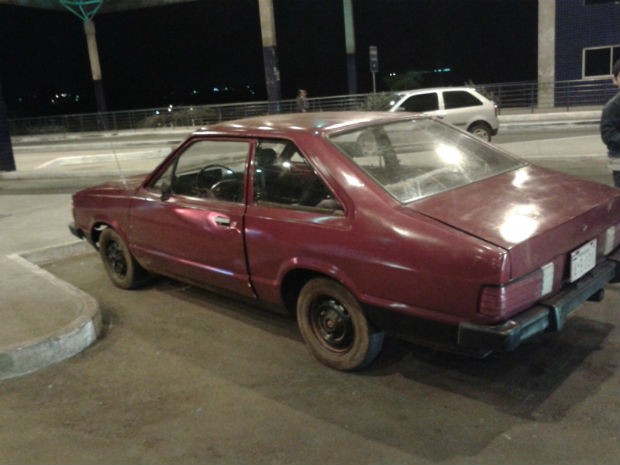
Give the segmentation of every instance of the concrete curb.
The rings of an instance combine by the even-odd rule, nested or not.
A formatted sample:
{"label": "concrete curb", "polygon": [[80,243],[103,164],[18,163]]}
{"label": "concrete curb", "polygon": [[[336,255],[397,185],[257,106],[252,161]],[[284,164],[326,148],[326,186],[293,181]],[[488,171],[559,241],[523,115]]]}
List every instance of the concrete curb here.
{"label": "concrete curb", "polygon": [[555,112],[543,113],[529,113],[509,114],[499,115],[500,127],[500,132],[502,129],[510,131],[513,130],[538,128],[547,129],[550,127],[564,127],[580,125],[598,125],[601,117],[601,110],[589,110],[587,111]]}
{"label": "concrete curb", "polygon": [[35,336],[21,342],[0,347],[0,380],[12,378],[24,375],[70,358],[93,344],[101,334],[102,326],[101,314],[98,302],[93,297],[41,268],[37,265],[60,259],[82,254],[93,249],[87,243],[81,242],[49,247],[37,250],[9,255],[8,258],[37,276],[44,279],[64,293],[69,295],[79,308],[79,316],[69,323],[59,328],[54,328],[47,334]]}

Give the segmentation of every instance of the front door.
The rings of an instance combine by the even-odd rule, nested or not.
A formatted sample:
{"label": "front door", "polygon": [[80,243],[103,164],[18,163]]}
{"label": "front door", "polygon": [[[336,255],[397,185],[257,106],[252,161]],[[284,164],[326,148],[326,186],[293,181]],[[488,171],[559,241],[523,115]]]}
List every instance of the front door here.
{"label": "front door", "polygon": [[130,241],[133,253],[146,267],[162,274],[228,290],[245,295],[253,295],[249,282],[244,242],[244,219],[247,163],[251,145],[249,141],[198,138],[191,140],[179,150],[178,156],[172,158],[163,172],[141,189],[131,210],[130,227]]}

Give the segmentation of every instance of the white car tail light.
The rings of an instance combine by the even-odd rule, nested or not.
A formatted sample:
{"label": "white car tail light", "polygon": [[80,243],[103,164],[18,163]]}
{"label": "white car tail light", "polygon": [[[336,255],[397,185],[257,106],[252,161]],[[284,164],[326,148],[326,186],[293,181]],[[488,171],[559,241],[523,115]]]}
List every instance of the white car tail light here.
{"label": "white car tail light", "polygon": [[605,233],[604,246],[604,254],[606,255],[610,253],[617,245],[616,238],[618,236],[617,231],[617,225],[615,226],[608,227]]}

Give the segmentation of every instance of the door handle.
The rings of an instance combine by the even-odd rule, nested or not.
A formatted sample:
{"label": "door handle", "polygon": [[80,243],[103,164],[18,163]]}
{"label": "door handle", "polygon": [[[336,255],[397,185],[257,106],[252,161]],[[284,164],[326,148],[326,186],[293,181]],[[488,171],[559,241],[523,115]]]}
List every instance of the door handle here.
{"label": "door handle", "polygon": [[220,226],[225,226],[227,227],[231,225],[231,223],[230,218],[222,216],[219,216],[215,217],[215,223]]}

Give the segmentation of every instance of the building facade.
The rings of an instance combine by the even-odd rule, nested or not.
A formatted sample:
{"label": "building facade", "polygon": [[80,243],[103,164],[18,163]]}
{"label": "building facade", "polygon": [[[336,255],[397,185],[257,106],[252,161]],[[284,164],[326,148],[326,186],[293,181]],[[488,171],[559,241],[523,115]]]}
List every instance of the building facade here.
{"label": "building facade", "polygon": [[[611,65],[620,58],[620,1],[615,0],[557,0],[556,7],[555,73],[556,80],[561,81],[582,79],[587,80],[608,79],[611,73]],[[549,0],[538,0],[542,2]]]}

